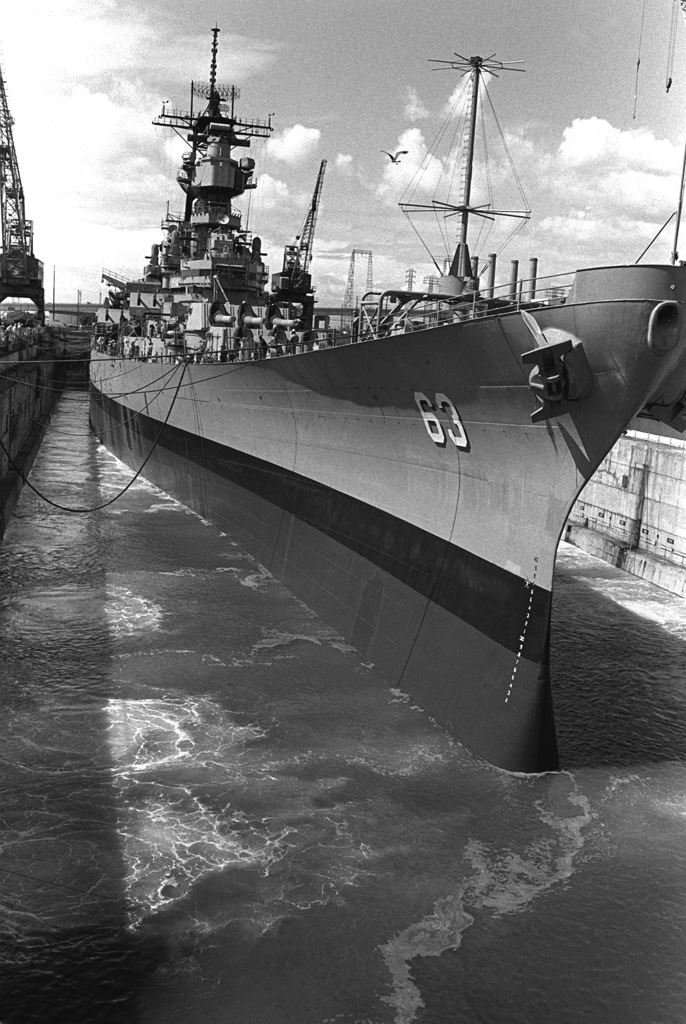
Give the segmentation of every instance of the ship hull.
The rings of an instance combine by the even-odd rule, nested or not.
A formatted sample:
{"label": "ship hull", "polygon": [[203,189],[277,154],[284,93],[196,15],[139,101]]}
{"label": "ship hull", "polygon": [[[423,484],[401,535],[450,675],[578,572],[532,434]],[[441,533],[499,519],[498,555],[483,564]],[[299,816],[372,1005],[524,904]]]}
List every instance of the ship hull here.
{"label": "ship hull", "polygon": [[[223,529],[339,631],[401,687],[489,761],[533,768],[556,766],[555,740],[546,680],[535,661],[520,658],[518,691],[507,714],[522,720],[503,731],[503,692],[499,685],[489,687],[487,680],[512,676],[521,629],[530,597],[520,578],[393,517],[299,476],[247,458],[235,449],[218,449],[195,434],[167,428],[145,468],[145,476]],[[159,424],[138,418],[136,435],[127,432],[122,407],[97,393],[91,405],[93,426],[115,454],[132,465],[140,464],[152,451]],[[547,625],[549,592],[535,588],[537,621]],[[481,608],[471,603],[476,589],[492,596]],[[512,749],[504,749],[503,737],[512,737]],[[441,593],[434,583],[439,576],[445,582]],[[464,589],[457,581],[466,578],[471,582]],[[500,637],[513,638],[507,647]],[[382,541],[392,537],[391,549]]]}
{"label": "ship hull", "polygon": [[608,279],[606,297],[594,278],[589,300],[539,312],[538,320],[550,336],[567,335],[582,345],[594,376],[589,395],[534,425],[530,418],[537,405],[521,355],[532,348],[532,334],[519,314],[418,331],[413,334],[255,363],[174,365],[126,360],[95,352],[91,362],[91,419],[96,433],[121,460],[225,530],[386,673],[390,684],[401,688],[478,755],[510,771],[541,771],[558,767],[548,663],[551,596],[555,551],[568,513],[581,488],[634,414],[680,373],[683,339],[658,359],[645,343],[651,314],[658,303],[674,299],[674,272],[627,275],[621,288]]}

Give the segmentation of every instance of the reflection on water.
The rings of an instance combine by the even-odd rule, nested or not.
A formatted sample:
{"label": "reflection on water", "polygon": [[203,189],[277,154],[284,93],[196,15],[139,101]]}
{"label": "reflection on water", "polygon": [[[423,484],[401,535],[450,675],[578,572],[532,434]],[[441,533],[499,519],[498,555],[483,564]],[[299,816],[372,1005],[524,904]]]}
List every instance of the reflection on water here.
{"label": "reflection on water", "polygon": [[[25,490],[0,555],[3,715],[0,722],[2,787],[0,1017],[4,1024],[32,1021],[272,1024],[381,1024],[385,1022],[568,1024],[581,1020],[681,1023],[685,990],[683,943],[686,806],[686,619],[683,603],[564,546],[559,558],[553,653],[555,699],[565,771],[531,778],[492,769],[468,754],[227,537],[162,493],[139,480],[117,503],[88,517],[59,512]],[[82,395],[65,395],[31,480],[64,505],[98,504],[119,492],[132,475],[88,435]]]}

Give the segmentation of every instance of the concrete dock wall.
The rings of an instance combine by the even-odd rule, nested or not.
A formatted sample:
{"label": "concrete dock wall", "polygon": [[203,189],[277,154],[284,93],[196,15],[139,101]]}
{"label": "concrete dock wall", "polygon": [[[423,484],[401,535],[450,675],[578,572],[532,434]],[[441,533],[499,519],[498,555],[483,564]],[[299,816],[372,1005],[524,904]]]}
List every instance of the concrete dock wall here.
{"label": "concrete dock wall", "polygon": [[628,434],[621,438],[588,483],[573,508],[566,527],[565,539],[612,564],[681,596],[686,596],[686,444],[654,440]]}
{"label": "concrete dock wall", "polygon": [[63,387],[63,368],[60,351],[55,351],[54,347],[31,345],[6,355],[0,361],[0,541],[3,537],[20,493],[38,451],[54,405]]}

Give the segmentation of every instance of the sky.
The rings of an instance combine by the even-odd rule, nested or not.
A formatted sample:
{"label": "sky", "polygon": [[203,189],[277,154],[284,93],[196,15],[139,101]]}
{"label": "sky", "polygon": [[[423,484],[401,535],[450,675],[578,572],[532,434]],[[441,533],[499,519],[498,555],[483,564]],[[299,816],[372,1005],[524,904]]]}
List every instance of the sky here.
{"label": "sky", "polygon": [[[193,0],[25,0],[21,4],[5,2],[0,27],[0,56],[28,217],[34,222],[34,251],[45,266],[46,305],[55,291],[56,302],[98,302],[107,290],[101,281],[103,267],[129,278],[140,277],[166,210],[182,210],[183,196],[174,178],[186,145],[168,129],[152,126],[164,102],[187,110],[191,82],[208,80],[213,26],[219,26],[218,82],[239,86],[238,116],[271,120],[274,134],[252,146],[258,188],[240,201],[244,226],[261,236],[271,272],[280,270],[284,248],[304,225],[322,159],[327,163],[313,246],[312,273],[320,306],[342,306],[354,249],[370,252],[374,288],[403,286],[410,268],[419,287],[457,242],[457,219],[407,218],[398,202],[409,195],[425,200],[436,183],[460,182],[460,159],[432,145],[452,141],[454,128],[444,129],[447,110],[459,105],[466,78],[432,62],[479,54],[524,70],[488,75],[480,101],[489,150],[477,145],[472,200],[489,201],[484,182],[491,182],[495,207],[532,210],[529,220],[471,221],[470,244],[473,256],[498,252],[499,281],[509,274],[510,261],[537,259],[541,278],[595,265],[671,261],[677,207],[686,132],[686,21],[676,0],[480,0]],[[355,295],[364,292],[370,257],[355,260]],[[396,165],[382,151],[408,150]],[[520,230],[507,245],[505,236],[514,226]],[[686,227],[679,240],[686,260]]]}

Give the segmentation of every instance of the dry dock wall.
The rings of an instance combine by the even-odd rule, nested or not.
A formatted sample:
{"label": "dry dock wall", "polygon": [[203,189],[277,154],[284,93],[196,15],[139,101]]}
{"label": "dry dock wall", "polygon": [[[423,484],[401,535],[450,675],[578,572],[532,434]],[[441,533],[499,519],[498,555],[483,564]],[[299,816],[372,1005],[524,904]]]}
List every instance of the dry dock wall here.
{"label": "dry dock wall", "polygon": [[53,407],[62,387],[62,365],[59,352],[35,346],[0,356],[0,541],[4,535],[23,485],[23,476],[28,475],[42,440]]}
{"label": "dry dock wall", "polygon": [[590,553],[678,595],[686,597],[686,444],[627,434],[620,439],[583,490],[572,510],[565,531],[565,539]]}

